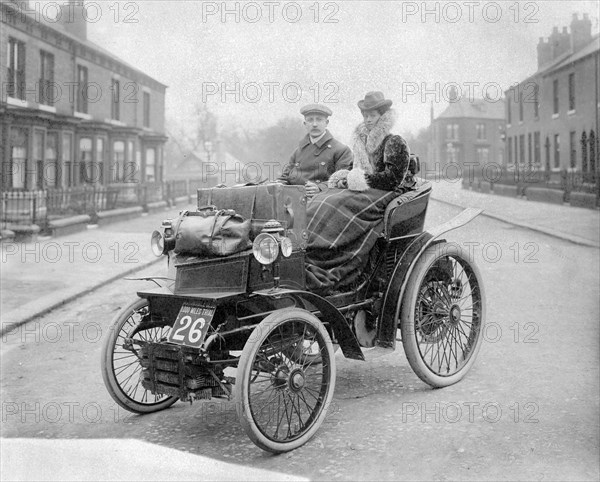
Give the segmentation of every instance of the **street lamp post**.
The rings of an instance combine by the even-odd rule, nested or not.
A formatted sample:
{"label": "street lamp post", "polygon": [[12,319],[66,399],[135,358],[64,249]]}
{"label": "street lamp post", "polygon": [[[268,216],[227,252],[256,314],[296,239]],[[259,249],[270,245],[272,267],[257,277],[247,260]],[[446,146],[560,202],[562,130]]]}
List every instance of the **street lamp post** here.
{"label": "street lamp post", "polygon": [[204,141],[204,146],[207,156],[207,162],[210,162],[211,160],[212,146],[212,142],[208,140],[206,141]]}

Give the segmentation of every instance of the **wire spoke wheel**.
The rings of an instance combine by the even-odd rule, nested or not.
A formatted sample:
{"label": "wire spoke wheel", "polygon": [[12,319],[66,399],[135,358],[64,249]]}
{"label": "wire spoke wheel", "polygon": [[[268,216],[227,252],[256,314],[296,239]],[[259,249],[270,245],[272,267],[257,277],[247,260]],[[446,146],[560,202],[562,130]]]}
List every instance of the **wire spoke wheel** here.
{"label": "wire spoke wheel", "polygon": [[169,333],[170,327],[164,325],[134,332],[149,315],[148,301],[144,299],[139,299],[123,309],[112,322],[108,336],[105,340],[102,352],[102,373],[105,384],[112,397],[121,407],[136,413],[149,413],[161,410],[168,407],[177,401],[177,397],[172,397],[161,394],[153,394],[142,386],[141,379],[142,367],[140,353],[140,342],[158,342]]}
{"label": "wire spoke wheel", "polygon": [[292,450],[306,443],[318,429],[325,417],[334,392],[335,380],[335,362],[333,346],[327,331],[318,319],[304,310],[294,308],[281,310],[268,316],[257,326],[247,342],[240,358],[235,388],[236,405],[241,424],[253,442],[264,450],[276,453]]}
{"label": "wire spoke wheel", "polygon": [[408,361],[415,372],[422,380],[434,387],[448,386],[459,381],[469,370],[474,362],[482,341],[485,307],[485,299],[480,275],[476,267],[458,246],[450,244],[435,245],[435,250],[427,250],[418,261],[410,277],[401,307],[401,329],[403,342]]}

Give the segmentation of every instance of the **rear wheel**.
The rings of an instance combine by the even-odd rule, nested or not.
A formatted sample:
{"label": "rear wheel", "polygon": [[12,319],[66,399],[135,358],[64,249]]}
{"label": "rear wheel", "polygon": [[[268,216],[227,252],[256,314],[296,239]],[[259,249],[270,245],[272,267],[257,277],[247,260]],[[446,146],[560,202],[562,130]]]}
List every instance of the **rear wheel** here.
{"label": "rear wheel", "polygon": [[333,346],[327,330],[315,316],[301,309],[291,308],[273,313],[265,318],[255,329],[245,345],[238,365],[235,388],[236,407],[241,424],[252,441],[262,449],[275,453],[285,452],[301,446],[313,436],[325,418],[333,395],[335,383],[335,360]]}
{"label": "rear wheel", "polygon": [[[134,413],[152,413],[169,407],[177,401],[179,397],[171,397],[160,394],[154,394],[142,387],[141,378],[142,366],[140,362],[141,358],[139,354],[140,345],[136,342],[143,341],[159,341],[168,334],[170,327],[164,326],[154,327],[134,333],[134,331],[149,314],[149,307],[147,299],[138,299],[120,311],[111,324],[108,335],[104,342],[101,361],[102,373],[106,387],[113,399],[122,407]],[[127,341],[131,338],[132,342]]]}
{"label": "rear wheel", "polygon": [[482,342],[485,313],[485,299],[479,271],[461,248],[453,244],[441,243],[426,251],[418,260],[410,276],[402,302],[400,324],[403,344],[407,358],[412,368],[419,378],[434,388],[452,385],[462,379],[473,365]]}

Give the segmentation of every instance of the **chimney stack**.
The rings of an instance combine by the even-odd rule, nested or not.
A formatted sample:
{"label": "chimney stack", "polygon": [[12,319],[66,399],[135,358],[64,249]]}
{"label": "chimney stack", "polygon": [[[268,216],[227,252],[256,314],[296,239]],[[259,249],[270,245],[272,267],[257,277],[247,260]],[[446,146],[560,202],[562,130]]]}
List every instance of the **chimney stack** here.
{"label": "chimney stack", "polygon": [[539,37],[539,42],[537,47],[538,61],[538,69],[539,69],[550,61],[552,60],[552,54],[550,46],[550,43],[545,41],[543,37]]}
{"label": "chimney stack", "polygon": [[571,47],[574,52],[578,50],[591,41],[591,30],[592,24],[588,14],[584,14],[582,19],[579,21],[577,14],[573,14],[571,25]]}
{"label": "chimney stack", "polygon": [[69,0],[68,3],[61,5],[61,13],[60,20],[66,31],[82,40],[87,40],[87,22],[84,13],[83,0]]}

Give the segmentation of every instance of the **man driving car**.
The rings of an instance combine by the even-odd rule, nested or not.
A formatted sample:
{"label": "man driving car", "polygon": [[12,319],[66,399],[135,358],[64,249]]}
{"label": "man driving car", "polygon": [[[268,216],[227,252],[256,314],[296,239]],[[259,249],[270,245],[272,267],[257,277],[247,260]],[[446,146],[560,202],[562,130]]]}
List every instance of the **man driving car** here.
{"label": "man driving car", "polygon": [[352,169],[353,157],[349,147],[336,140],[327,129],[332,111],[326,106],[319,104],[310,104],[303,107],[300,112],[304,117],[304,125],[308,134],[300,142],[277,181],[286,184],[305,185],[307,194],[310,198],[321,191],[321,187],[325,186],[331,174],[341,169]]}

